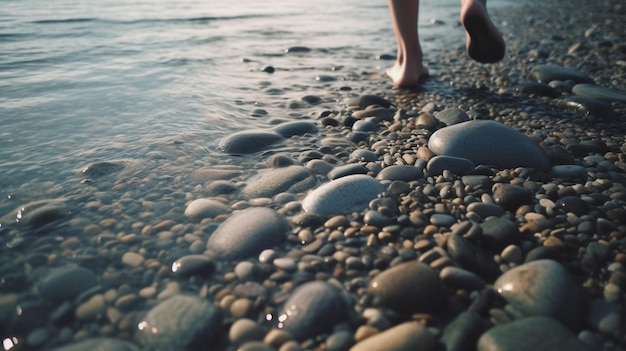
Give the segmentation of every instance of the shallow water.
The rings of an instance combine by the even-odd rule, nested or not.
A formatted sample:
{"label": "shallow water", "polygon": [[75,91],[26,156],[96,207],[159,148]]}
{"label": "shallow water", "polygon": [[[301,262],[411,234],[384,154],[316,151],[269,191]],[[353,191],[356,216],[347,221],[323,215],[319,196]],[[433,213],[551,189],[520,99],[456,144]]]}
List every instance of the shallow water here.
{"label": "shallow water", "polygon": [[[142,159],[150,145],[165,143],[172,138],[184,140],[190,155],[196,157],[215,152],[216,139],[241,128],[264,128],[272,117],[285,118],[290,111],[284,107],[287,102],[315,92],[316,87],[327,90],[346,85],[341,79],[356,72],[379,72],[391,62],[378,60],[377,55],[394,52],[395,48],[386,3],[382,0],[298,3],[282,0],[258,1],[192,0],[176,1],[150,0],[133,2],[109,0],[90,2],[71,0],[3,1],[0,20],[0,112],[4,124],[0,132],[1,187],[5,194],[31,180],[62,182],[69,172],[95,161],[123,158]],[[440,49],[447,32],[458,31],[455,25],[458,12],[457,1],[438,2],[426,0],[422,7],[421,33],[426,51]],[[302,45],[313,50],[305,54],[285,54],[285,48]],[[319,74],[333,75],[338,81],[324,84],[314,81]],[[256,108],[264,108],[269,113],[261,117],[252,117]],[[264,73],[260,69],[269,65],[276,67],[275,74]],[[444,21],[444,25],[431,25],[431,17]]]}

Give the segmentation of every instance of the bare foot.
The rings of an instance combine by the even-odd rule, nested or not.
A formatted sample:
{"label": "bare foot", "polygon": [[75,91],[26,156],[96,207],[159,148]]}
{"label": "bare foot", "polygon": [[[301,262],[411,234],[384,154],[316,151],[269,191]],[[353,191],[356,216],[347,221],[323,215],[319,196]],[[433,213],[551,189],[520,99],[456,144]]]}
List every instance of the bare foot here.
{"label": "bare foot", "polygon": [[466,31],[466,45],[467,51],[470,57],[475,60],[482,63],[494,63],[499,61],[505,56],[505,44],[501,35],[491,20],[487,12],[485,5],[485,0],[462,0],[461,16],[461,21]]}
{"label": "bare foot", "polygon": [[422,64],[423,63],[409,65],[405,63],[396,62],[394,66],[389,68],[385,71],[386,75],[390,77],[394,85],[398,87],[413,87],[417,86],[422,79],[426,78],[429,74],[427,67]]}

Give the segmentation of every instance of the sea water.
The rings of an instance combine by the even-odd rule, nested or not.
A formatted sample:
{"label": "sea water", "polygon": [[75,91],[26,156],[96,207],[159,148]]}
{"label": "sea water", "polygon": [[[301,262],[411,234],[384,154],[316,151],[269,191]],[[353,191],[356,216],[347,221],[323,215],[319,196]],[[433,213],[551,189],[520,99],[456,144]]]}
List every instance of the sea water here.
{"label": "sea water", "polygon": [[[396,46],[386,0],[320,0],[316,1],[254,0],[2,0],[0,8],[0,217],[21,204],[46,198],[51,188],[56,189],[55,198],[79,187],[76,173],[89,164],[110,160],[152,161],[144,170],[148,172],[162,164],[170,165],[164,173],[176,177],[172,165],[196,162],[193,166],[181,167],[181,174],[201,166],[206,157],[229,164],[239,161],[224,154],[217,147],[220,138],[237,131],[267,127],[277,120],[287,121],[299,117],[313,118],[324,108],[336,108],[341,97],[351,93],[348,89],[366,85],[368,74],[380,73],[394,61],[381,59],[381,55],[394,55]],[[423,0],[421,4],[419,31],[427,62],[431,53],[464,44],[463,29],[458,25],[459,0]],[[307,95],[331,96],[322,106],[300,110],[291,103]],[[311,49],[304,53],[287,53],[293,46]],[[505,4],[493,1],[490,5]]]}
{"label": "sea water", "polygon": [[[140,158],[146,144],[153,144],[169,137],[204,139],[195,153],[214,152],[217,138],[242,128],[263,127],[266,119],[251,117],[252,111],[260,105],[267,107],[306,94],[305,87],[296,92],[288,87],[313,85],[318,74],[329,74],[341,79],[343,72],[380,71],[393,62],[377,60],[378,54],[395,54],[395,42],[385,0],[307,1],[268,0],[137,0],[2,0],[0,15],[0,189],[7,196],[7,190],[33,179],[58,175],[87,163],[110,158]],[[423,1],[420,28],[426,50],[436,50],[457,21],[458,5],[456,0],[436,1]],[[304,46],[313,50],[305,55],[286,55],[285,50],[294,46]],[[274,75],[262,72],[264,66],[276,67]],[[442,21],[433,25],[431,19]]]}

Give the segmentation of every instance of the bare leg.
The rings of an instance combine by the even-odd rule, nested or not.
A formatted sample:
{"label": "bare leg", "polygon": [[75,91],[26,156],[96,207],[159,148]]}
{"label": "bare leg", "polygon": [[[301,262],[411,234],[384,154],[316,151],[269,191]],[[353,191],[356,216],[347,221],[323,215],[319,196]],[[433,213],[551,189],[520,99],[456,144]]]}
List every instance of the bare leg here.
{"label": "bare leg", "polygon": [[396,86],[414,86],[418,84],[421,78],[428,76],[428,70],[423,64],[423,56],[417,31],[417,27],[419,6],[419,0],[388,0],[389,7],[397,43],[397,60],[394,66],[386,70],[386,74],[390,77]]}
{"label": "bare leg", "polygon": [[469,56],[475,60],[482,63],[493,63],[499,61],[504,57],[505,51],[505,44],[501,35],[491,20],[487,12],[486,5],[486,0],[461,0],[461,13],[460,15],[461,21],[466,31],[466,46]]}

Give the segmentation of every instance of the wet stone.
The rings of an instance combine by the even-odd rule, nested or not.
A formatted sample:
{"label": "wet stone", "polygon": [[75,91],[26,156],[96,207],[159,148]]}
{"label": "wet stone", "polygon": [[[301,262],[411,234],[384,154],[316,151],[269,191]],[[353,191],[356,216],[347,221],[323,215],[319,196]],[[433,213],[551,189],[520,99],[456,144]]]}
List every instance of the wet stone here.
{"label": "wet stone", "polygon": [[348,164],[335,167],[328,173],[328,179],[334,180],[348,175],[359,174],[367,174],[368,170],[366,167],[360,164]]}
{"label": "wet stone", "polygon": [[368,106],[373,105],[377,105],[386,108],[390,107],[393,104],[388,100],[376,95],[362,95],[356,98],[351,98],[346,100],[346,104],[349,106],[357,106],[364,110]]}
{"label": "wet stone", "polygon": [[451,235],[446,242],[446,248],[451,258],[459,265],[463,268],[472,272],[489,282],[491,282],[499,273],[499,272],[492,259],[493,254],[475,245],[471,242],[458,235]]}
{"label": "wet stone", "polygon": [[504,124],[488,120],[472,120],[439,129],[432,134],[428,142],[428,148],[437,155],[444,155],[465,158],[479,165],[492,165],[504,168],[526,167],[535,168],[539,170],[546,170],[550,168],[550,161],[539,145],[522,133]]}
{"label": "wet stone", "polygon": [[611,334],[618,329],[622,322],[623,318],[617,305],[604,299],[595,299],[590,303],[590,307],[588,319],[588,323],[593,329],[603,333]]}
{"label": "wet stone", "polygon": [[6,225],[16,223],[23,225],[35,227],[39,227],[57,220],[63,219],[68,217],[70,213],[69,207],[67,207],[63,198],[56,199],[49,199],[32,202],[22,205],[0,218],[0,225]]}
{"label": "wet stone", "polygon": [[547,317],[532,317],[524,318],[508,323],[493,327],[481,336],[478,343],[477,351],[525,351],[529,350],[538,351],[568,350],[571,351],[590,351],[592,350],[588,347],[563,325],[554,319]]}
{"label": "wet stone", "polygon": [[364,214],[364,218],[363,219],[365,223],[365,224],[372,225],[376,226],[380,228],[390,225],[394,223],[393,219],[382,214],[377,211],[369,210]]}
{"label": "wet stone", "polygon": [[482,223],[481,222],[482,234],[483,232],[482,240],[485,247],[495,253],[498,253],[507,246],[511,244],[517,244],[520,240],[520,234],[517,225],[513,222],[504,218],[495,218]]}
{"label": "wet stone", "polygon": [[46,300],[54,303],[58,303],[63,301],[72,300],[83,292],[97,286],[97,277],[94,272],[86,268],[75,266],[67,266],[54,269],[39,282],[38,289],[41,296]]}
{"label": "wet stone", "polygon": [[576,84],[572,89],[572,93],[584,96],[609,102],[619,102],[626,103],[626,93],[624,92],[608,88],[602,87],[592,84]]}
{"label": "wet stone", "polygon": [[422,178],[423,174],[422,170],[417,167],[406,165],[394,165],[383,168],[378,174],[376,178],[380,180],[393,180],[391,181],[399,180],[407,182],[413,181]]}
{"label": "wet stone", "polygon": [[450,126],[456,124],[468,121],[470,120],[468,115],[463,111],[457,108],[447,108],[443,110],[435,113],[434,115],[439,121],[444,122],[446,126]]}
{"label": "wet stone", "polygon": [[136,336],[140,343],[147,349],[152,349],[177,351],[181,350],[186,351],[209,349],[216,338],[220,335],[221,317],[219,310],[206,300],[196,296],[176,295],[162,302],[150,310],[147,314],[138,324]]}
{"label": "wet stone", "polygon": [[379,128],[377,124],[369,120],[358,120],[353,124],[352,129],[353,131],[370,132],[374,132],[378,130]]}
{"label": "wet stone", "polygon": [[259,208],[249,208],[236,213],[218,227],[210,237],[208,241],[207,247],[217,258],[230,260],[247,258],[258,254],[264,250],[280,244],[286,240],[287,233],[290,229],[290,225],[284,216],[269,208],[257,207]]}
{"label": "wet stone", "polygon": [[558,262],[550,260],[536,260],[516,267],[506,272],[498,278],[493,287],[517,312],[524,316],[545,316],[552,317],[575,330],[581,326],[585,309],[585,304],[578,286],[568,271]]}
{"label": "wet stone", "polygon": [[353,117],[360,119],[364,119],[368,117],[374,117],[379,120],[386,121],[393,121],[393,115],[390,110],[384,107],[369,107],[363,110],[354,111],[352,114]]}
{"label": "wet stone", "polygon": [[584,116],[592,116],[598,118],[613,118],[615,114],[612,105],[604,101],[580,95],[573,95],[560,100],[556,105],[561,108],[572,110]]}
{"label": "wet stone", "polygon": [[229,135],[220,140],[218,147],[223,151],[230,154],[246,154],[253,153],[264,150],[267,147],[283,140],[283,137],[279,134],[273,132],[261,131],[241,131]]}
{"label": "wet stone", "polygon": [[317,184],[317,180],[313,173],[305,167],[295,165],[286,167],[271,169],[262,172],[250,179],[242,191],[242,193],[246,198],[271,197],[283,192],[298,193],[303,192],[313,187]]}
{"label": "wet stone", "polygon": [[206,256],[197,254],[199,255],[187,255],[180,258],[173,262],[171,269],[174,274],[182,276],[191,275],[206,275],[212,273],[214,268],[214,264],[212,260]]}
{"label": "wet stone", "polygon": [[467,212],[474,212],[481,216],[482,218],[486,218],[492,216],[501,216],[504,212],[503,208],[496,204],[475,202],[467,205]]}
{"label": "wet stone", "polygon": [[564,67],[552,64],[547,64],[543,65],[538,65],[533,68],[529,74],[529,78],[541,83],[549,83],[554,80],[565,81],[573,81],[579,83],[588,83],[593,84],[593,80],[585,74],[572,68]]}
{"label": "wet stone", "polygon": [[357,210],[361,210],[367,207],[370,201],[374,199],[380,194],[384,193],[385,189],[377,180],[365,175],[349,175],[329,182],[321,186],[314,190],[306,196],[302,203],[302,208],[307,212],[311,212],[320,215],[333,215]]}
{"label": "wet stone", "polygon": [[312,134],[317,132],[318,127],[314,122],[306,121],[299,120],[297,121],[293,121],[280,124],[274,127],[273,131],[281,135],[285,138],[289,138],[296,135]]}
{"label": "wet stone", "polygon": [[480,277],[475,274],[471,272],[458,267],[453,266],[449,266],[442,269],[440,273],[440,277],[444,284],[453,288],[458,289],[465,289],[469,291],[478,290],[484,288],[485,284]]}
{"label": "wet stone", "polygon": [[237,185],[230,181],[224,180],[219,180],[211,182],[206,188],[206,193],[212,196],[218,195],[229,194],[234,193],[238,189]]}
{"label": "wet stone", "polygon": [[124,163],[120,162],[110,161],[112,162],[103,161],[105,162],[100,162],[94,163],[82,169],[81,172],[85,177],[94,178],[99,178],[108,175],[116,173],[120,171],[125,167]]}
{"label": "wet stone", "polygon": [[523,83],[518,89],[522,94],[542,96],[555,97],[561,96],[560,94],[556,89],[549,85],[541,83],[530,82],[528,83]]}
{"label": "wet stone", "polygon": [[430,218],[430,222],[434,225],[444,227],[450,227],[454,224],[456,223],[456,219],[454,216],[446,214],[442,214],[436,213],[437,214],[433,214]]}
{"label": "wet stone", "polygon": [[348,312],[348,308],[347,303],[341,292],[333,286],[321,281],[313,281],[305,284],[297,288],[285,303],[283,311],[277,316],[278,320],[278,327],[287,331],[297,340],[302,340],[331,331],[334,326],[347,318]]}
{"label": "wet stone", "polygon": [[382,272],[373,278],[369,284],[368,291],[375,296],[377,304],[383,307],[389,308],[403,314],[422,313],[431,313],[435,312],[441,308],[444,300],[443,284],[437,273],[427,265],[418,261],[413,261],[397,265]]}
{"label": "wet stone", "polygon": [[477,313],[469,311],[465,311],[460,314],[448,325],[446,327],[441,338],[441,342],[446,346],[446,351],[466,351],[468,345],[475,345],[483,333],[488,327],[488,323]]}
{"label": "wet stone", "polygon": [[550,175],[557,178],[570,179],[586,179],[587,171],[585,167],[576,165],[557,165],[552,167],[550,171]]}
{"label": "wet stone", "polygon": [[356,160],[364,162],[373,162],[377,160],[378,156],[372,151],[364,149],[357,149],[351,153],[350,158],[352,160]]}
{"label": "wet stone", "polygon": [[556,201],[555,208],[562,211],[566,213],[571,212],[578,216],[581,216],[589,212],[589,208],[586,202],[580,198],[575,196],[564,196]]}
{"label": "wet stone", "polygon": [[431,175],[438,175],[442,174],[445,169],[453,173],[458,175],[462,175],[471,170],[475,168],[475,164],[469,159],[451,156],[435,156],[428,161],[426,168]]}

